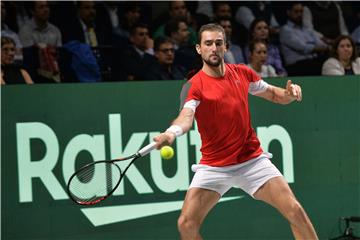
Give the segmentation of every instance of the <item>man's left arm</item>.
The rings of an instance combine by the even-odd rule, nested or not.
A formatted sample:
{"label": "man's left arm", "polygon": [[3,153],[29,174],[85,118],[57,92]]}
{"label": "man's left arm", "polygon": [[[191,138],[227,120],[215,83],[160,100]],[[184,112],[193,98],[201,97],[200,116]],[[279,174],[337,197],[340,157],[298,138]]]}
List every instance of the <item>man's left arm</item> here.
{"label": "man's left arm", "polygon": [[293,84],[291,80],[288,80],[285,89],[268,84],[266,90],[255,94],[256,96],[261,97],[269,101],[276,103],[283,104],[283,105],[288,104],[294,101],[294,100],[299,101],[303,100],[302,99],[302,91],[300,86],[296,84]]}

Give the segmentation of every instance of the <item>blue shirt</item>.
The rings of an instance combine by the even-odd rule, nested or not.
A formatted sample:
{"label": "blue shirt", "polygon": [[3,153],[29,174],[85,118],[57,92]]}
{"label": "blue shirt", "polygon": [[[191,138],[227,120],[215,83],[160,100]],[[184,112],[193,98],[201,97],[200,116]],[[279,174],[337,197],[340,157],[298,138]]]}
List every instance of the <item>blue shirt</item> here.
{"label": "blue shirt", "polygon": [[312,52],[315,47],[325,47],[327,46],[313,30],[306,27],[297,25],[291,21],[288,21],[280,30],[280,39],[282,54],[283,54],[286,65],[290,65],[302,60],[315,58],[318,55]]}

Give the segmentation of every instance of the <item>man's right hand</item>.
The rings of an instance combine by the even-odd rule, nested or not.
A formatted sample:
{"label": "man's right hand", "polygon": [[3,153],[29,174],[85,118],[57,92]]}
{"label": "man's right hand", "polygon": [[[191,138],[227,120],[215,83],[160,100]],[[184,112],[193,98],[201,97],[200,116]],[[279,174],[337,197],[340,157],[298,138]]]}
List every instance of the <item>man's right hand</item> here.
{"label": "man's right hand", "polygon": [[174,133],[167,131],[163,133],[162,133],[159,135],[153,138],[153,139],[156,143],[156,149],[162,149],[160,148],[166,145],[172,145],[176,137]]}

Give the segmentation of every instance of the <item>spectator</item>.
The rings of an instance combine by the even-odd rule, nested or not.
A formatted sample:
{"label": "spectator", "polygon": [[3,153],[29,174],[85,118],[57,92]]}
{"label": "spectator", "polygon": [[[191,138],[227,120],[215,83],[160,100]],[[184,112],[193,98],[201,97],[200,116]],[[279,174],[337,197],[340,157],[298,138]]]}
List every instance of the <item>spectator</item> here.
{"label": "spectator", "polygon": [[[232,13],[231,8],[228,2],[221,2],[215,1],[217,2],[205,1],[198,1],[198,3],[196,11],[197,14],[205,15],[210,19],[218,22],[219,19],[228,19],[232,20]],[[199,25],[198,29],[201,27]],[[204,25],[206,24],[208,23],[204,23]]]}
{"label": "spectator", "polygon": [[96,6],[96,25],[100,25],[108,28],[107,32],[112,32],[112,36],[118,36],[120,35],[122,30],[120,27],[120,14],[119,10],[118,3],[114,1],[102,1],[104,2],[99,2]]}
{"label": "spectator", "polygon": [[231,6],[229,2],[225,1],[221,2],[217,1],[209,3],[213,6],[213,20],[219,23],[219,19],[229,19],[231,22],[232,33],[231,42],[238,45],[243,46],[246,44],[246,37],[243,37],[248,35],[248,30],[244,26],[240,24],[233,18],[233,14],[232,9],[236,6]]}
{"label": "spectator", "polygon": [[227,42],[227,51],[225,52],[224,59],[226,63],[230,63],[234,64],[245,63],[243,52],[241,47],[240,46],[233,43],[232,40],[233,35],[232,30],[232,23],[230,19],[231,18],[222,18],[218,19],[219,26],[220,25],[224,28]]}
{"label": "spectator", "polygon": [[299,2],[290,2],[287,9],[288,21],[280,30],[280,40],[282,53],[286,64],[286,68],[290,76],[299,75],[321,75],[321,68],[322,64],[325,59],[329,49],[328,45],[322,41],[315,31],[304,26],[302,21],[303,17],[303,5]]}
{"label": "spectator", "polygon": [[174,44],[175,50],[175,64],[183,66],[188,72],[193,66],[193,62],[197,55],[194,47],[188,43],[189,35],[188,25],[186,23],[184,19],[172,19],[167,23],[166,23],[164,31],[165,31],[166,36],[170,37]]}
{"label": "spectator", "polygon": [[220,19],[225,18],[232,19],[232,13],[231,8],[229,4],[230,3],[224,2],[214,2],[214,19]]}
{"label": "spectator", "polygon": [[32,14],[32,19],[29,21],[20,29],[19,36],[23,46],[24,56],[24,65],[30,72],[30,73],[34,78],[35,82],[49,83],[60,82],[60,72],[57,60],[57,49],[55,48],[62,46],[62,39],[60,31],[58,28],[49,22],[50,10],[48,1],[35,1],[30,3],[30,7]]}
{"label": "spectator", "polygon": [[248,66],[254,70],[257,74],[263,78],[270,77],[276,77],[277,75],[274,68],[270,65],[266,64],[267,57],[268,57],[267,53],[267,49],[266,42],[262,40],[254,40],[250,42],[249,47],[250,54],[249,57],[249,61],[250,59]]}
{"label": "spectator", "polygon": [[[267,44],[267,55],[268,55],[267,59],[266,64],[271,65],[276,71],[277,75],[281,76],[285,76],[288,74],[283,66],[282,60],[278,46],[270,41],[269,27],[264,18],[257,18],[251,23],[250,28],[250,39],[253,40],[262,40],[266,42]],[[249,53],[249,47],[245,48],[246,54],[245,56],[247,57]],[[248,59],[245,60],[248,61]]]}
{"label": "spectator", "polygon": [[7,10],[5,5],[4,1],[1,1],[1,36],[5,36],[13,39],[16,44],[16,50],[14,60],[17,61],[22,62],[23,58],[22,49],[22,45],[20,40],[18,34],[17,34],[9,28],[9,26],[5,23],[6,21]]}
{"label": "spectator", "polygon": [[15,41],[11,38],[3,36],[1,38],[1,84],[20,84],[24,83],[29,84],[33,84],[33,82],[29,74],[25,70],[14,64],[14,59],[15,55],[16,47]]}
{"label": "spectator", "polygon": [[149,31],[147,25],[138,23],[134,26],[130,32],[130,38],[131,46],[126,49],[120,56],[123,56],[122,61],[119,61],[120,67],[124,67],[126,74],[126,80],[145,80],[147,71],[152,67],[155,62],[154,55],[153,44],[153,40],[149,36]]}
{"label": "spectator", "polygon": [[332,44],[337,37],[341,34],[348,35],[348,31],[343,15],[342,10],[339,4],[333,1],[309,1],[311,2],[306,2],[306,6],[304,6],[304,11],[303,20],[304,26],[313,29],[320,34],[322,40],[328,44]]}
{"label": "spectator", "polygon": [[66,26],[62,29],[63,39],[64,43],[74,40],[76,40],[82,43],[86,43],[92,47],[96,47],[100,45],[111,45],[111,33],[106,26],[100,26],[96,25],[96,15],[95,2],[91,1],[77,1],[77,15],[72,20],[70,25]]}
{"label": "spectator", "polygon": [[[138,2],[123,2],[120,6],[118,2],[108,1],[104,3],[111,21],[111,24],[106,24],[112,27],[115,38],[114,44],[119,45],[128,45],[129,43],[130,31],[132,27],[139,23],[141,16],[141,8]],[[116,14],[114,13],[116,9]]]}
{"label": "spectator", "polygon": [[[176,0],[177,1],[170,1],[169,6],[169,21],[175,19],[183,19],[188,26],[190,25],[191,19],[190,13],[188,11],[185,2]],[[190,27],[188,27],[189,34],[189,38],[188,41],[189,45],[195,45],[197,41],[197,39],[196,32]],[[165,23],[157,28],[153,35],[154,39],[160,36],[164,36],[166,35],[165,30]]]}
{"label": "spectator", "polygon": [[331,56],[323,65],[322,70],[322,75],[360,75],[360,57],[358,57],[357,50],[354,42],[350,36],[340,35],[335,41],[332,49]]}
{"label": "spectator", "polygon": [[176,50],[183,46],[187,46],[190,32],[189,33],[187,22],[183,19],[171,19],[165,26],[164,31],[165,35],[171,38],[175,45]]}
{"label": "spectator", "polygon": [[154,46],[155,55],[157,62],[154,67],[151,68],[146,78],[148,80],[184,80],[186,75],[185,70],[182,66],[174,65],[175,51],[175,47],[173,43],[170,38],[166,37],[160,37],[155,39]]}
{"label": "spectator", "polygon": [[19,33],[20,39],[24,48],[42,44],[59,47],[62,45],[62,42],[60,30],[52,24],[48,22],[50,13],[49,4],[47,1],[34,1],[31,6],[33,18],[29,21],[21,28]]}
{"label": "spectator", "polygon": [[235,16],[236,20],[239,24],[244,26],[247,29],[249,29],[251,24],[255,18],[261,17],[265,19],[267,21],[266,22],[270,23],[269,30],[271,34],[277,34],[279,31],[279,25],[272,11],[271,2],[265,1],[257,1],[253,2],[248,2],[248,4],[239,7],[237,11]]}

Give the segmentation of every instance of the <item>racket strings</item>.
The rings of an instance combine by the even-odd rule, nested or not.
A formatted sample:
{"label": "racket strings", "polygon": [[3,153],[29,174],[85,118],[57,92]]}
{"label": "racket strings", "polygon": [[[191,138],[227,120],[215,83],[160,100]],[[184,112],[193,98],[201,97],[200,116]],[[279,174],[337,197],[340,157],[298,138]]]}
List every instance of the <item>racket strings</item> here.
{"label": "racket strings", "polygon": [[96,164],[88,166],[80,171],[74,176],[69,185],[69,191],[73,199],[77,202],[81,204],[94,204],[101,200],[110,194],[120,179],[121,178],[121,174],[120,170],[116,164],[109,162],[101,162]]}

